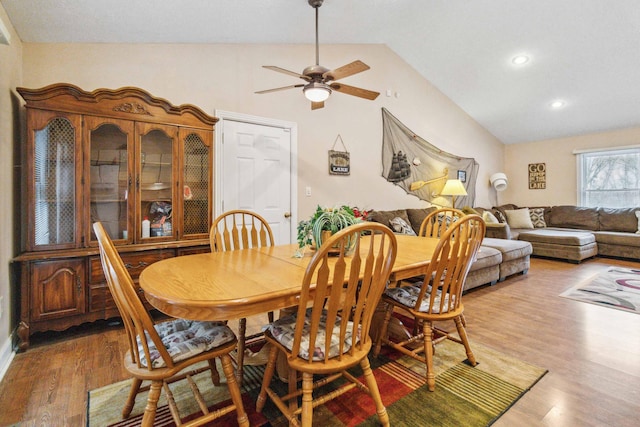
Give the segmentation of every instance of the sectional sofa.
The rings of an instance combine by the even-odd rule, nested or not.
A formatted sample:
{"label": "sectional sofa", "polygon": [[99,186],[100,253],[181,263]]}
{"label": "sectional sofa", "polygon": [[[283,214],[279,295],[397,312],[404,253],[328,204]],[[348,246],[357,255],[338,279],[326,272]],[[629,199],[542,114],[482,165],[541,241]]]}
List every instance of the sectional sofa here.
{"label": "sectional sofa", "polygon": [[513,204],[507,204],[489,209],[483,208],[473,208],[484,217],[488,227],[487,236],[495,238],[525,241],[532,243],[534,256],[562,259],[571,262],[578,263],[595,255],[640,260],[640,208],[595,208],[568,206],[519,207]]}
{"label": "sectional sofa", "polygon": [[[483,242],[472,265],[465,284],[465,291],[487,284],[492,285],[504,280],[509,276],[518,273],[527,274],[530,264],[530,256],[533,248],[529,242],[507,239],[486,237]],[[424,219],[428,214],[437,209],[433,207],[419,209],[405,209],[382,211],[372,210],[366,219],[384,224],[392,228],[395,232],[408,234],[412,232],[417,234]]]}

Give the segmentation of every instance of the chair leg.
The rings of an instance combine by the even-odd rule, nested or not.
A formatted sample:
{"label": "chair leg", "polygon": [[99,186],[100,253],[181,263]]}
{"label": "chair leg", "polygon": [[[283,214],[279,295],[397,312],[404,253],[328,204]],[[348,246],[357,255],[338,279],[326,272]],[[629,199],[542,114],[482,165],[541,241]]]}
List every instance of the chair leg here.
{"label": "chair leg", "polygon": [[245,351],[246,337],[246,318],[241,318],[239,321],[238,342],[237,345],[237,356],[236,360],[237,364],[236,377],[239,384],[242,385],[243,381],[244,355]]}
{"label": "chair leg", "polygon": [[302,375],[302,392],[303,390],[302,399],[301,426],[304,427],[308,427],[312,426],[313,414],[313,398],[312,394],[313,390],[313,374],[305,371]]}
{"label": "chair leg", "polygon": [[435,391],[435,375],[433,363],[433,344],[432,337],[433,333],[431,321],[424,321],[423,324],[424,345],[426,368],[426,375],[428,390],[431,391]]}
{"label": "chair leg", "polygon": [[268,312],[268,319],[269,323],[273,323],[274,321],[274,313],[275,312],[272,311]]}
{"label": "chair leg", "polygon": [[159,399],[161,393],[163,381],[152,381],[149,392],[146,406],[141,425],[144,427],[150,427],[154,424],[157,407],[157,403]]}
{"label": "chair leg", "polygon": [[220,386],[220,377],[216,364],[216,360],[215,358],[213,359],[209,359],[208,362],[209,365],[212,382],[215,386]]}
{"label": "chair leg", "polygon": [[466,351],[467,359],[471,366],[476,366],[477,362],[473,353],[471,349],[463,322],[463,318],[462,320],[460,315],[454,319],[458,333]]}
{"label": "chair leg", "polygon": [[128,397],[122,412],[123,419],[128,418],[134,406],[136,397],[143,381],[137,378],[133,378],[132,383]]}
{"label": "chair leg", "polygon": [[232,401],[236,408],[237,420],[239,426],[244,427],[249,427],[249,422],[248,417],[244,409],[239,386],[235,378],[231,357],[227,354],[223,354],[221,357],[222,368],[227,381],[227,384]]}
{"label": "chair leg", "polygon": [[389,418],[388,414],[384,405],[382,401],[378,386],[374,376],[371,369],[369,361],[367,357],[365,357],[360,364],[363,371],[364,378],[372,398],[376,406],[376,411],[381,422],[382,426],[387,427],[390,425]]}
{"label": "chair leg", "polygon": [[272,345],[270,351],[267,364],[265,370],[262,383],[261,390],[257,399],[256,404],[256,412],[260,413],[264,407],[266,402],[267,394],[267,389],[269,386],[276,368],[276,363],[278,352],[278,348],[274,345]]}
{"label": "chair leg", "polygon": [[374,358],[378,356],[381,350],[382,342],[387,340],[388,328],[391,317],[393,310],[393,304],[387,304],[385,315],[376,342],[373,354]]}

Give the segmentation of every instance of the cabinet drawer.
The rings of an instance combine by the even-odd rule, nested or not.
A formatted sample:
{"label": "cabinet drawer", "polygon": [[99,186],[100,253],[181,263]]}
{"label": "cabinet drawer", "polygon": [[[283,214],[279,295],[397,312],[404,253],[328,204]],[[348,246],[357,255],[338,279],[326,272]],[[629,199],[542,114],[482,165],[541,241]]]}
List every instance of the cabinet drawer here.
{"label": "cabinet drawer", "polygon": [[[130,253],[121,254],[122,261],[133,279],[136,279],[143,270],[149,265],[160,260],[173,257],[175,252],[172,250],[155,250],[141,253]],[[91,284],[95,284],[104,283],[106,280],[102,268],[100,257],[97,256],[90,259],[90,270],[89,275]]]}
{"label": "cabinet drawer", "polygon": [[206,253],[211,252],[210,245],[205,245],[207,246],[201,246],[185,248],[179,248],[178,251],[178,256],[195,254]]}

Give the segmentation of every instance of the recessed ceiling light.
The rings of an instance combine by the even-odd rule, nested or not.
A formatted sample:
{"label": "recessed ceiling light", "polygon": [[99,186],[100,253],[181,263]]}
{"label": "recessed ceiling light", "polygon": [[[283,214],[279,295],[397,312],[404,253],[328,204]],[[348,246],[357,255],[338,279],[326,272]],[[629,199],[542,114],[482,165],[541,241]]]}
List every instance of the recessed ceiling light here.
{"label": "recessed ceiling light", "polygon": [[552,109],[559,109],[565,106],[566,104],[566,102],[561,100],[555,100],[557,101],[553,101],[550,105]]}
{"label": "recessed ceiling light", "polygon": [[527,63],[530,59],[528,56],[524,55],[518,55],[512,58],[512,63],[515,65],[523,65]]}

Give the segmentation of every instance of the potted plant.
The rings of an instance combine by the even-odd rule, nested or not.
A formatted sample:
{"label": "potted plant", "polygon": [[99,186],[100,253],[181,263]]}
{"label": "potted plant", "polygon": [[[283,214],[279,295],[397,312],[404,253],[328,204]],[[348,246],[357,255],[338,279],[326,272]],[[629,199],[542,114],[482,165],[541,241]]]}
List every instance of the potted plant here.
{"label": "potted plant", "polygon": [[360,211],[345,205],[332,208],[323,208],[319,205],[309,220],[304,220],[299,222],[297,229],[298,244],[301,249],[305,247],[314,245],[318,247],[322,245],[323,240],[340,230],[354,224],[361,222],[366,217],[366,213]]}

